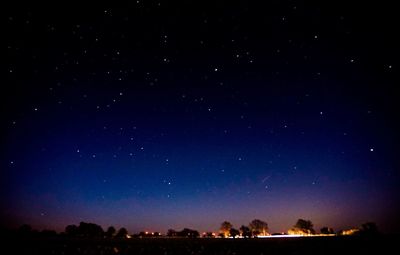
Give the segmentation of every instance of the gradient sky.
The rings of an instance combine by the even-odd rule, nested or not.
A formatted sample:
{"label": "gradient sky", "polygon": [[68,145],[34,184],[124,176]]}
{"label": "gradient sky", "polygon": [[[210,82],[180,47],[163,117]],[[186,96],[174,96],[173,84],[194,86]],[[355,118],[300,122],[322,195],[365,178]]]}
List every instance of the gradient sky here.
{"label": "gradient sky", "polygon": [[399,106],[395,85],[399,84],[398,73],[399,65],[394,10],[392,6],[309,5],[296,1],[274,1],[262,6],[249,4],[173,5],[163,1],[135,1],[131,5],[115,8],[78,9],[66,6],[7,9],[5,18],[6,72],[2,77],[1,222],[14,227],[29,222],[33,227],[63,230],[66,225],[84,221],[127,228],[131,232],[146,230],[165,232],[169,228],[179,229],[187,227],[202,231],[218,229],[223,220],[231,221],[237,228],[255,218],[268,221],[271,232],[287,231],[299,218],[311,219],[316,227],[330,226],[337,230],[357,226],[367,221],[375,221],[383,231],[393,231],[399,227],[399,178],[397,110]]}

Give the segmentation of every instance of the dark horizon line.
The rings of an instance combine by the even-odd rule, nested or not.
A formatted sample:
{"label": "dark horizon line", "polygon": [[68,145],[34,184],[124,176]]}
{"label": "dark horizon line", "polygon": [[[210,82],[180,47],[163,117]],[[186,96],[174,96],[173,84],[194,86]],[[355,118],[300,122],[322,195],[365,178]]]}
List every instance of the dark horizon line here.
{"label": "dark horizon line", "polygon": [[[111,225],[104,227],[100,224],[89,222],[81,221],[77,224],[69,224],[64,227],[62,231],[57,231],[56,229],[46,228],[32,228],[32,225],[27,223],[23,223],[17,226],[11,227],[7,226],[4,224],[0,224],[0,228],[3,232],[4,230],[9,231],[20,231],[22,228],[27,227],[31,229],[28,231],[40,233],[45,232],[55,232],[57,235],[62,234],[66,234],[66,228],[70,226],[74,226],[78,227],[82,224],[90,224],[94,225],[99,226],[104,233],[106,233],[108,228],[113,227],[116,231],[123,229],[127,230],[127,228],[123,226],[117,228]],[[150,234],[151,233],[160,233],[160,236],[166,236],[169,230],[175,231],[176,232],[180,232],[185,230],[189,230],[198,232],[197,230],[189,227],[184,227],[180,230],[176,230],[176,228],[168,228],[164,235],[162,235],[163,231],[146,231],[148,230],[134,231],[131,235],[139,235],[142,233]],[[339,229],[333,232],[336,236],[343,232],[349,230],[356,230],[361,231],[364,225],[369,224],[373,224],[377,228],[376,222],[369,221],[364,223],[357,227],[351,227],[347,229]],[[277,233],[289,235],[288,234],[289,231],[296,228],[295,224],[287,230],[283,232],[268,233],[269,228],[268,226],[266,232],[270,235],[279,234]],[[214,231],[204,231],[200,234],[210,233],[214,233],[217,235],[222,232],[220,228]],[[315,234],[320,233],[322,229],[327,228],[333,230],[334,229],[325,225],[319,229],[319,232],[313,229],[313,225],[311,227]],[[379,234],[400,234],[400,231],[394,232],[383,232],[379,229]],[[232,229],[239,229],[244,226],[249,228],[250,223],[246,225],[244,224],[236,228],[232,225]]]}

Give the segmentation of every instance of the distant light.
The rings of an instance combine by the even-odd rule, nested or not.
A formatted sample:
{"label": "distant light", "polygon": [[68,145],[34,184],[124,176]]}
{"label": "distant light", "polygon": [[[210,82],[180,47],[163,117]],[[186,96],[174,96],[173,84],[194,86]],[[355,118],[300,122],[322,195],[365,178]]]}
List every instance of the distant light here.
{"label": "distant light", "polygon": [[372,148],[370,148],[370,152],[373,152],[375,150]]}
{"label": "distant light", "polygon": [[359,229],[355,228],[353,229],[351,229],[342,231],[342,235],[351,235],[355,234],[360,231]]}
{"label": "distant light", "polygon": [[281,235],[277,235],[261,236],[257,236],[257,238],[291,238],[302,237],[306,237],[303,235],[296,235],[298,234],[288,235],[283,234]]}

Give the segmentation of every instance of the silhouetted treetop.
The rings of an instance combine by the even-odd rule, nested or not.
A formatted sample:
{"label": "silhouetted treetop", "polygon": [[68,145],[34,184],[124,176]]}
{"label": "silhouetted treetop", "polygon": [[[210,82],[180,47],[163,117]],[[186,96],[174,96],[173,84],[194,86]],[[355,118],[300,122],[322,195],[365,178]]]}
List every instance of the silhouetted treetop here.
{"label": "silhouetted treetop", "polygon": [[313,225],[311,221],[310,220],[298,219],[298,220],[295,225],[294,228],[305,233],[311,234],[315,234],[315,230],[313,229]]}
{"label": "silhouetted treetop", "polygon": [[122,227],[123,228],[120,228],[115,237],[118,238],[126,238],[128,234],[128,233],[127,229]]}
{"label": "silhouetted treetop", "polygon": [[221,223],[220,230],[224,235],[225,237],[230,235],[229,234],[229,233],[231,229],[233,226],[230,222],[226,221],[225,221]]}
{"label": "silhouetted treetop", "polygon": [[249,227],[251,231],[254,235],[260,235],[258,234],[267,235],[268,233],[268,225],[267,223],[263,221],[258,219],[254,219],[254,220],[250,222]]}

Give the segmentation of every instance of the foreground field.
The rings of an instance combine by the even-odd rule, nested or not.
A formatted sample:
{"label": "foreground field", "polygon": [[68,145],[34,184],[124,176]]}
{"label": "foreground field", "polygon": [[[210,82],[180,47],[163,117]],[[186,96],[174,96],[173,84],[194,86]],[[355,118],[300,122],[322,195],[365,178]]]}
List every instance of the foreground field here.
{"label": "foreground field", "polygon": [[15,244],[10,240],[4,247],[8,249],[9,254],[61,254],[65,255],[74,254],[101,254],[105,255],[110,254],[124,254],[131,255],[135,254],[168,255],[183,254],[200,255],[237,255],[241,254],[245,255],[256,254],[262,255],[273,254],[346,254],[381,254],[391,252],[395,252],[394,247],[399,238],[395,236],[382,236],[373,238],[353,237],[317,237],[295,238],[257,239],[211,239],[163,238],[134,239],[126,240],[82,240],[61,238],[45,239],[28,239],[12,240],[18,242]]}

